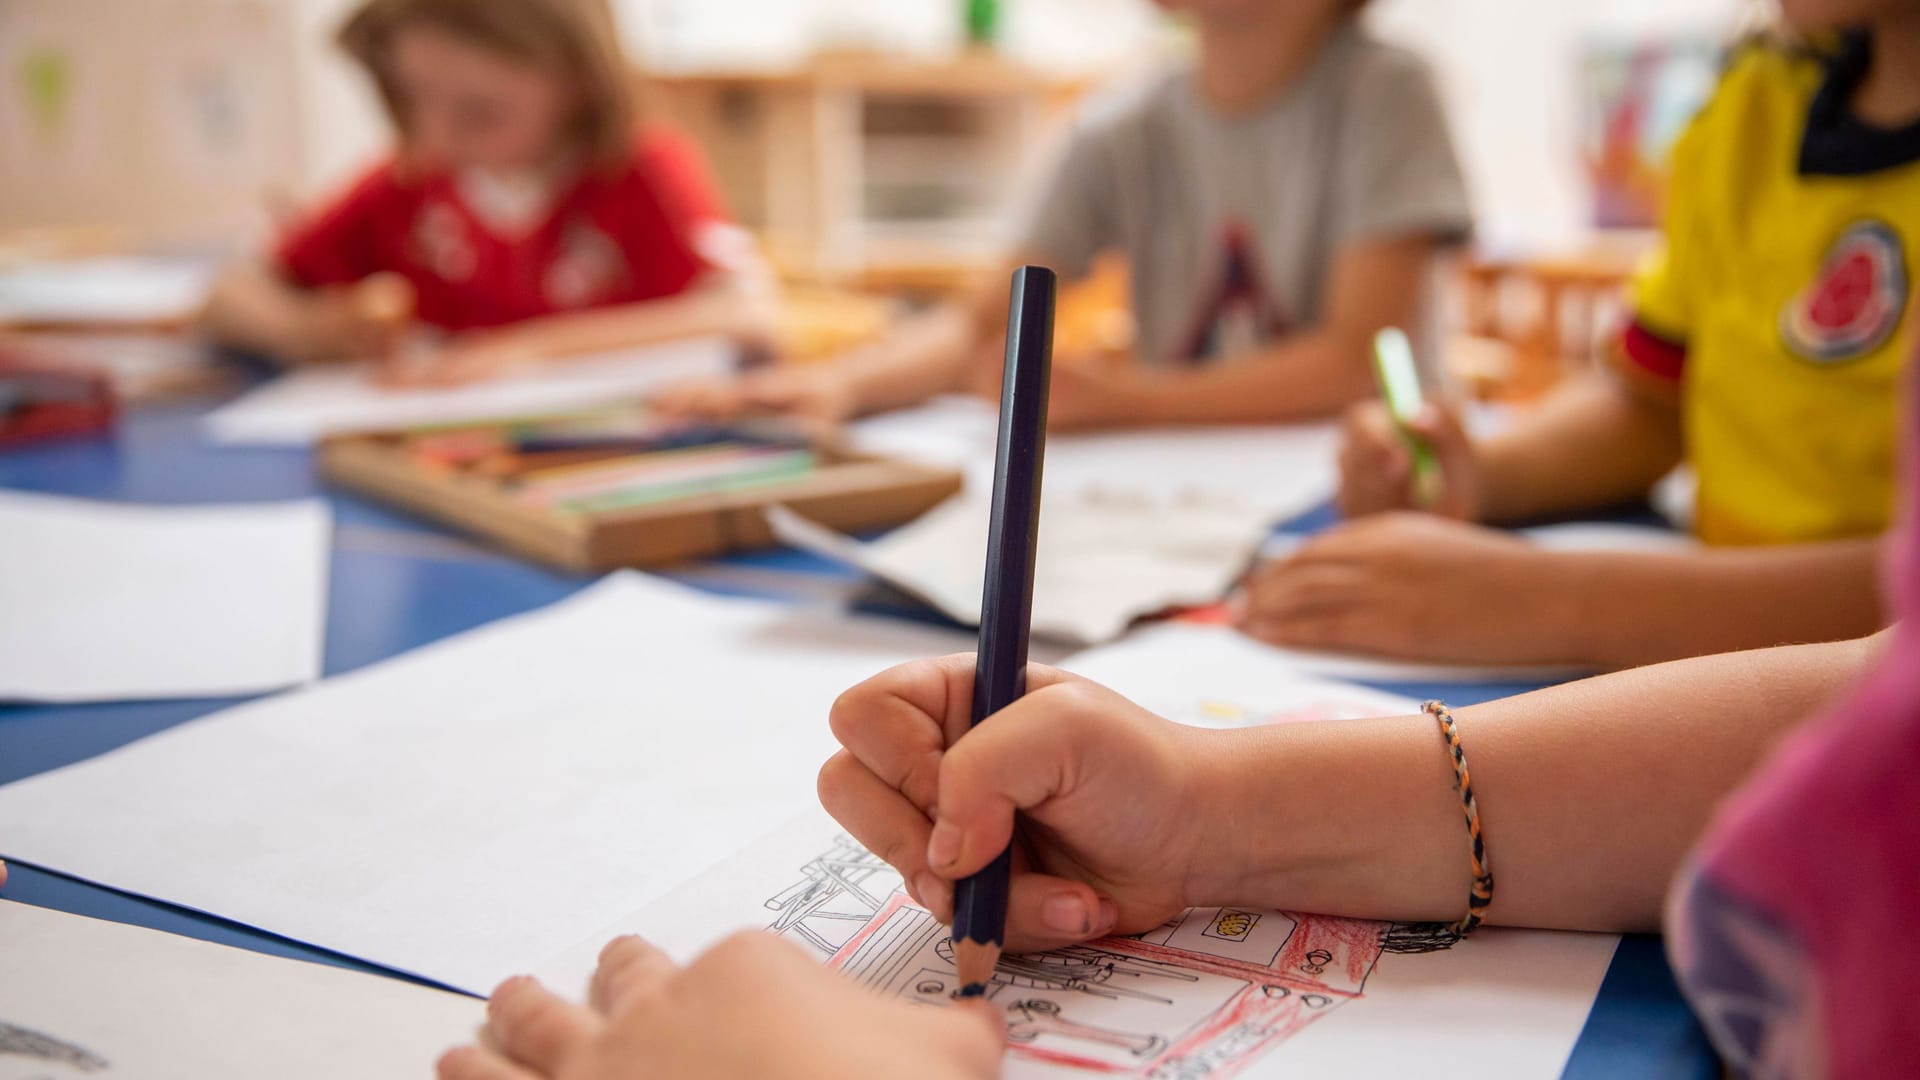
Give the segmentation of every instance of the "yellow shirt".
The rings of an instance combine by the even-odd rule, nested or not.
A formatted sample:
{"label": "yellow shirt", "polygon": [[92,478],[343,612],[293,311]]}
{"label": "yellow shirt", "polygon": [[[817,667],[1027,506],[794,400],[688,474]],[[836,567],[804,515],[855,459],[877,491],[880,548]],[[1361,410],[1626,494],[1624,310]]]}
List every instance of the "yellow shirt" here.
{"label": "yellow shirt", "polygon": [[1870,535],[1885,529],[1892,510],[1896,381],[1906,356],[1910,245],[1920,233],[1920,126],[1897,131],[1867,128],[1847,113],[1846,102],[1865,67],[1864,42],[1855,40],[1828,62],[1756,46],[1738,57],[1712,99],[1675,146],[1663,252],[1642,271],[1634,288],[1634,322],[1623,339],[1623,359],[1644,373],[1679,381],[1687,455],[1698,475],[1696,530],[1709,544],[1781,543]]}

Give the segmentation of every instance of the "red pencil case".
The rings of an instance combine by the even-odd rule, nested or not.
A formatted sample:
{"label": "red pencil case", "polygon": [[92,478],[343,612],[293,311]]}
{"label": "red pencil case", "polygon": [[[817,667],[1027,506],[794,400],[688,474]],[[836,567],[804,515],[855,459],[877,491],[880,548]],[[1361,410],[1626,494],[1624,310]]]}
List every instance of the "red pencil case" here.
{"label": "red pencil case", "polygon": [[96,372],[38,365],[17,356],[0,354],[0,447],[15,446],[50,439],[84,435],[111,429],[116,417],[116,402],[106,378]]}

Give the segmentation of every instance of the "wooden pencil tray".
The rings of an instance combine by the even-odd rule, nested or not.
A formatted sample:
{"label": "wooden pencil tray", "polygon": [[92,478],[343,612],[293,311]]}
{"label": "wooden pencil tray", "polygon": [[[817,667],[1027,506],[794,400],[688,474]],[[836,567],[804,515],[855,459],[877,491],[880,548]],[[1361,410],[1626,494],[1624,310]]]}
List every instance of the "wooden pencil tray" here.
{"label": "wooden pencil tray", "polygon": [[656,505],[588,514],[555,511],[527,505],[492,478],[424,467],[401,447],[400,435],[379,433],[334,437],[323,442],[318,458],[321,475],[333,484],[486,539],[530,559],[575,572],[598,572],[623,567],[650,567],[777,545],[763,512],[771,505],[783,505],[822,524],[847,532],[888,527],[909,521],[960,490],[963,477],[956,471],[853,452],[830,440],[816,440],[812,447],[824,465],[790,482],[737,491],[703,494]]}

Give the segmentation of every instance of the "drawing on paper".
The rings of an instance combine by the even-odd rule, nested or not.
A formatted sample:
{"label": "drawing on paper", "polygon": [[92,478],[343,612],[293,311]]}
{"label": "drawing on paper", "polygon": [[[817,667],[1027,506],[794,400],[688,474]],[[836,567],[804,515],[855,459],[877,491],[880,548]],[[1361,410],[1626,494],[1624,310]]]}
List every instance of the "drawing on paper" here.
{"label": "drawing on paper", "polygon": [[27,1058],[46,1063],[66,1066],[83,1073],[99,1072],[110,1067],[107,1060],[82,1047],[55,1038],[37,1031],[0,1021],[0,1057],[12,1056]]}
{"label": "drawing on paper", "polygon": [[[1003,957],[986,996],[1004,1011],[1012,1054],[1046,1065],[1158,1080],[1230,1077],[1321,1015],[1363,996],[1365,981],[1386,947],[1393,924],[1238,908],[1193,908],[1151,931],[1032,955]],[[905,895],[896,872],[849,837],[841,836],[801,867],[801,880],[765,901],[776,915],[770,929],[805,945],[830,964],[878,992],[941,1008],[958,988],[948,930]]]}

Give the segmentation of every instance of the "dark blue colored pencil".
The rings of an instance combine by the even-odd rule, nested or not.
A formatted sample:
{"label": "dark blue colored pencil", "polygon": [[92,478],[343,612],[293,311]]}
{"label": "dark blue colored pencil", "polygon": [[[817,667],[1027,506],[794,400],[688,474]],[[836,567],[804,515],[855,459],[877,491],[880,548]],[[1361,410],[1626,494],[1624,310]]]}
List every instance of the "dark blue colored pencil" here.
{"label": "dark blue colored pencil", "polygon": [[[1026,266],[1015,271],[1012,280],[990,527],[970,724],[976,725],[1015,702],[1025,690],[1053,334],[1056,275],[1046,267]],[[952,932],[962,997],[983,995],[1004,945],[1012,846],[979,872],[956,882]]]}

